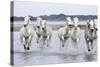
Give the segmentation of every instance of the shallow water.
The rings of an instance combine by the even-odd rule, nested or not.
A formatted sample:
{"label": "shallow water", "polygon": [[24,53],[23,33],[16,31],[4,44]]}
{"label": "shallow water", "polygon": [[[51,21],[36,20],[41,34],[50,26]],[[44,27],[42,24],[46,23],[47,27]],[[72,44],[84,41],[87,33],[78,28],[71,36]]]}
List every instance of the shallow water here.
{"label": "shallow water", "polygon": [[26,65],[41,64],[52,64],[56,63],[54,64],[61,63],[77,62],[81,62],[96,61],[97,59],[97,48],[96,44],[98,43],[94,42],[94,46],[95,44],[93,51],[92,49],[91,53],[87,51],[86,43],[84,37],[84,30],[81,30],[81,34],[80,41],[78,45],[74,44],[72,40],[71,39],[70,37],[66,42],[65,47],[61,47],[59,39],[57,33],[57,31],[53,31],[51,41],[49,44],[49,47],[43,46],[45,47],[41,48],[39,43],[38,45],[36,42],[36,36],[33,37],[31,48],[29,51],[25,51],[23,48],[23,46],[20,41],[19,36],[19,32],[14,32],[14,65]]}

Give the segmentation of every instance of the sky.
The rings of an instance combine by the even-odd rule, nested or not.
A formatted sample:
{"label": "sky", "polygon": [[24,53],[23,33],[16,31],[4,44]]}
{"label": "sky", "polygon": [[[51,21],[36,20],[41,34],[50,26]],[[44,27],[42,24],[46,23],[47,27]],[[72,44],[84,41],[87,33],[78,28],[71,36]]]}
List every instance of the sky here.
{"label": "sky", "polygon": [[19,16],[17,17],[30,15],[36,17],[41,15],[45,15],[58,14],[74,15],[97,15],[97,6],[91,5],[84,5],[70,4],[63,4],[53,3],[39,2],[25,1],[14,1],[14,16]]}

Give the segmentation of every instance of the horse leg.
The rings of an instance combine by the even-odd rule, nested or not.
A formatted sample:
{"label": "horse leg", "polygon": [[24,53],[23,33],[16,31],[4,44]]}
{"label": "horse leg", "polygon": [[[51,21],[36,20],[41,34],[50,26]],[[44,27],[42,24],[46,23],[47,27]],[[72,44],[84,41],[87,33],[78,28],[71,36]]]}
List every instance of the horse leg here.
{"label": "horse leg", "polygon": [[24,47],[26,51],[26,49],[29,50],[28,45],[28,43],[26,39],[25,42]]}
{"label": "horse leg", "polygon": [[38,43],[40,42],[38,41],[39,39],[37,36],[36,41]]}
{"label": "horse leg", "polygon": [[25,49],[29,50],[30,49],[29,44],[28,42],[27,44],[27,48]]}
{"label": "horse leg", "polygon": [[24,49],[26,49],[26,45],[23,41],[23,45]]}
{"label": "horse leg", "polygon": [[90,41],[85,35],[85,38],[87,46],[88,51],[90,52]]}
{"label": "horse leg", "polygon": [[64,47],[64,42],[60,37],[60,41],[61,47]]}
{"label": "horse leg", "polygon": [[78,47],[79,38],[77,39],[76,40],[76,46]]}
{"label": "horse leg", "polygon": [[64,47],[64,43],[62,43],[62,47]]}
{"label": "horse leg", "polygon": [[41,46],[42,48],[45,44],[45,39],[43,38],[42,37],[40,41],[41,42]]}
{"label": "horse leg", "polygon": [[46,41],[47,47],[49,46],[49,40]]}
{"label": "horse leg", "polygon": [[48,47],[51,40],[51,35],[49,35],[47,39],[47,47]]}
{"label": "horse leg", "polygon": [[91,49],[93,49],[93,40],[91,40]]}
{"label": "horse leg", "polygon": [[29,36],[28,41],[28,51],[30,49],[31,43],[33,36]]}
{"label": "horse leg", "polygon": [[63,40],[62,43],[62,47],[66,46],[65,45],[65,40]]}
{"label": "horse leg", "polygon": [[90,53],[91,49],[91,42],[89,40],[88,45],[88,50]]}
{"label": "horse leg", "polygon": [[41,48],[43,45],[43,41],[41,36],[39,44]]}
{"label": "horse leg", "polygon": [[26,41],[24,37],[22,39],[23,46],[26,51]]}
{"label": "horse leg", "polygon": [[40,35],[38,35],[36,39],[37,41],[38,44],[40,40]]}
{"label": "horse leg", "polygon": [[60,45],[62,48],[62,41],[60,37]]}
{"label": "horse leg", "polygon": [[24,46],[24,49],[26,49],[25,43],[23,46]]}

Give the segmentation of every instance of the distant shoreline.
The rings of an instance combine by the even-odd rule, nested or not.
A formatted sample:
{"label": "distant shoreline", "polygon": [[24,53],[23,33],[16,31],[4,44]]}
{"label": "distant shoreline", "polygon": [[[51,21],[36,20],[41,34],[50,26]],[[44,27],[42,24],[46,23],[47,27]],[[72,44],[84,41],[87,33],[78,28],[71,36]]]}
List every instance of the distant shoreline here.
{"label": "distant shoreline", "polygon": [[[73,20],[73,17],[77,17],[81,20],[79,21],[84,21],[90,19],[97,19],[97,15],[72,15],[58,14],[59,15],[54,14],[52,15],[47,16],[49,15],[40,15],[41,18],[48,21],[65,21],[66,16],[67,17],[71,17]],[[15,16],[11,16],[11,18],[10,16],[11,22],[16,21],[24,21],[24,17],[20,16],[20,17]],[[37,17],[31,16],[29,17],[31,17],[31,21],[36,21]]]}

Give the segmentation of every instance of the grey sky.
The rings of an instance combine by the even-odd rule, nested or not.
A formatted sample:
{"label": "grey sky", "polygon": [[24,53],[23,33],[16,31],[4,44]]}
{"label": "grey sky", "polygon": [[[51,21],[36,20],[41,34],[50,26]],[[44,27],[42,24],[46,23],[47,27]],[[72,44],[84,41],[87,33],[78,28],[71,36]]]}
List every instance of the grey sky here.
{"label": "grey sky", "polygon": [[45,15],[58,14],[62,13],[68,15],[96,15],[97,13],[97,7],[95,6],[90,5],[92,6],[89,5],[88,6],[86,5],[82,5],[68,4],[64,4],[50,3],[38,2],[24,1],[14,1],[14,16],[23,16],[30,15],[34,16]]}

